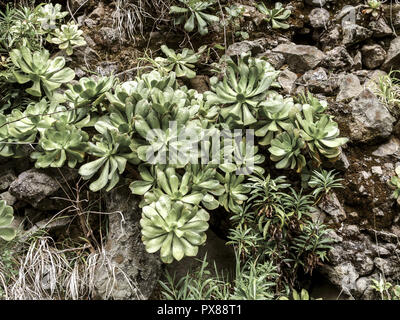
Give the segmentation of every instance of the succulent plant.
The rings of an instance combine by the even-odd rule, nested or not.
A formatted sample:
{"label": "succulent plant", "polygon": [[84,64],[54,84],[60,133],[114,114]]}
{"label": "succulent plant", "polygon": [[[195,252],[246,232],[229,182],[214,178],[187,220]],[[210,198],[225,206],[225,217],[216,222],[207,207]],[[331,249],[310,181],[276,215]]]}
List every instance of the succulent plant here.
{"label": "succulent plant", "polygon": [[239,174],[248,175],[255,171],[261,173],[265,172],[263,168],[256,165],[263,163],[266,158],[262,155],[258,154],[258,147],[253,144],[249,142],[244,138],[238,142],[234,139],[231,140],[232,143],[229,143],[223,147],[223,153],[224,157],[223,162],[219,165],[220,169],[226,172],[230,173],[235,172],[238,176]]}
{"label": "succulent plant", "polygon": [[112,105],[118,108],[119,108],[122,112],[125,107],[126,101],[128,98],[132,98],[132,96],[137,96],[139,101],[143,97],[139,95],[135,92],[137,92],[138,82],[136,81],[128,81],[123,83],[115,85],[114,88],[114,93],[108,92],[105,93],[107,98]]}
{"label": "succulent plant", "polygon": [[39,144],[40,150],[32,153],[31,158],[36,160],[35,166],[38,168],[55,167],[62,167],[67,160],[69,168],[74,168],[78,162],[82,162],[84,159],[87,143],[89,137],[87,133],[71,125],[65,125],[64,123],[56,121],[51,128],[46,129],[41,133],[41,137],[38,144]]}
{"label": "succulent plant", "polygon": [[58,45],[60,50],[65,50],[67,55],[72,55],[73,51],[73,47],[77,47],[86,45],[86,42],[82,36],[83,32],[75,23],[69,23],[62,26],[54,31],[53,37],[49,35],[47,39],[49,42]]}
{"label": "succulent plant", "polygon": [[142,240],[148,253],[154,253],[160,250],[160,254],[161,260],[165,263],[170,263],[175,259],[179,261],[185,256],[196,256],[198,251],[198,246],[203,244],[206,240],[206,236],[205,232],[208,228],[209,214],[203,209],[196,207],[187,206],[179,201],[172,201],[168,196],[162,196],[158,201],[144,207],[141,221],[140,222],[142,229]]}
{"label": "succulent plant", "polygon": [[396,175],[392,177],[390,181],[389,180],[389,185],[395,188],[395,190],[392,195],[392,197],[396,199],[397,203],[400,204],[400,166],[397,166],[395,170]]}
{"label": "succulent plant", "polygon": [[318,120],[320,116],[322,116],[328,107],[328,103],[324,100],[320,100],[313,95],[312,93],[308,92],[306,93],[308,94],[302,93],[301,93],[297,96],[296,100],[303,105],[309,105],[311,108],[313,114]]}
{"label": "succulent plant", "polygon": [[215,197],[221,196],[225,192],[225,188],[221,184],[217,178],[217,171],[214,165],[209,165],[191,164],[186,167],[187,172],[192,173],[191,187],[194,192],[201,192],[203,196],[201,203],[207,210],[212,210],[216,209],[219,205],[218,201]]}
{"label": "succulent plant", "polygon": [[378,17],[381,11],[381,8],[384,1],[378,0],[368,0],[367,3],[367,8],[363,10],[363,13],[367,14],[371,14],[374,18]]}
{"label": "succulent plant", "polygon": [[11,226],[11,222],[12,223],[14,219],[13,213],[13,209],[10,205],[9,207],[4,200],[0,200],[0,238],[1,238],[6,241],[10,241],[14,239],[16,235],[16,231],[14,227]]}
{"label": "succulent plant", "polygon": [[276,168],[280,169],[284,169],[288,168],[292,169],[296,168],[299,173],[306,164],[305,156],[301,153],[303,148],[305,147],[305,143],[299,134],[298,130],[294,129],[296,130],[281,133],[275,137],[271,142],[271,147],[268,149],[271,154],[271,160],[276,162]]}
{"label": "succulent plant", "polygon": [[200,35],[204,35],[208,33],[207,25],[219,21],[219,17],[203,12],[213,5],[216,1],[190,0],[178,0],[186,7],[170,6],[170,14],[179,14],[180,16],[174,19],[174,23],[177,25],[181,24],[185,21],[184,28],[187,32],[192,32],[195,28],[197,22],[197,29]]}
{"label": "succulent plant", "polygon": [[34,96],[42,97],[41,87],[43,88],[45,93],[48,97],[52,97],[53,91],[61,86],[61,84],[71,81],[76,76],[73,70],[69,68],[64,68],[65,60],[63,57],[58,57],[54,59],[49,59],[49,52],[46,50],[37,51],[32,54],[29,48],[25,47],[21,47],[20,49],[15,49],[10,52],[10,57],[15,66],[19,68],[19,71],[12,71],[18,83],[23,84],[32,81],[33,86],[25,91]]}
{"label": "succulent plant", "polygon": [[89,105],[96,106],[102,102],[105,97],[107,92],[111,90],[111,89],[115,83],[116,79],[112,77],[102,77],[96,80],[92,78],[82,77],[79,82],[73,85],[70,84],[68,85],[69,89],[65,91],[65,95],[68,101],[74,104],[75,109]]}
{"label": "succulent plant", "polygon": [[291,11],[283,8],[282,3],[276,1],[274,9],[269,9],[266,7],[264,3],[261,3],[256,6],[258,10],[262,13],[267,16],[265,20],[271,23],[273,29],[287,29],[290,27],[287,23],[281,22],[287,19],[291,15]]}
{"label": "succulent plant", "polygon": [[293,128],[292,119],[292,114],[295,114],[297,110],[295,106],[292,98],[286,98],[276,93],[271,94],[265,101],[260,104],[260,113],[262,117],[260,121],[257,123],[257,127],[260,126],[260,128],[256,130],[255,135],[259,137],[263,137],[259,142],[260,145],[269,145],[274,137],[281,132],[290,130]]}
{"label": "succulent plant", "polygon": [[244,185],[243,183],[245,179],[245,175],[237,175],[230,173],[226,173],[223,175],[217,172],[217,177],[221,184],[223,184],[225,188],[225,192],[220,196],[218,200],[223,207],[229,212],[238,213],[240,212],[240,207],[247,198],[246,194],[250,192],[250,188]]}
{"label": "succulent plant", "polygon": [[37,11],[38,20],[41,24],[41,28],[45,30],[55,29],[57,20],[60,20],[64,18],[68,13],[67,11],[61,11],[62,8],[60,4],[55,4],[54,6],[51,2],[47,4],[38,6]]}
{"label": "succulent plant", "polygon": [[314,121],[313,108],[308,105],[303,105],[302,115],[303,113],[304,117],[303,119],[300,113],[296,114],[297,121],[301,130],[300,134],[307,144],[313,158],[321,163],[320,154],[329,159],[335,159],[340,155],[340,151],[339,147],[345,144],[349,140],[346,138],[339,138],[340,130],[339,132],[338,124],[331,119],[328,115],[322,115],[318,121]]}
{"label": "succulent plant", "polygon": [[166,58],[158,57],[154,60],[156,64],[162,66],[166,73],[173,71],[175,72],[177,77],[195,78],[196,72],[192,70],[195,66],[199,59],[201,54],[206,48],[206,46],[201,47],[197,53],[187,48],[184,48],[181,53],[175,53],[175,51],[169,48],[165,45],[162,45],[161,48],[162,52],[166,55]]}
{"label": "succulent plant", "polygon": [[101,136],[95,136],[96,144],[89,142],[87,152],[88,153],[98,158],[81,166],[79,170],[79,173],[85,181],[91,179],[97,172],[101,171],[97,179],[90,184],[89,188],[94,192],[101,190],[107,186],[106,191],[109,191],[119,182],[120,176],[124,171],[128,161],[135,163],[138,163],[136,155],[129,147],[131,140],[126,136],[117,134],[116,131],[104,130],[106,131],[101,132]]}
{"label": "succulent plant", "polygon": [[211,104],[222,104],[221,115],[229,124],[231,119],[235,123],[246,126],[257,122],[255,116],[258,110],[260,104],[268,94],[268,90],[275,80],[279,73],[267,62],[261,59],[253,58],[247,53],[238,58],[238,63],[236,64],[228,57],[226,74],[221,82],[214,78],[211,79],[211,87],[214,92],[207,95],[207,101]]}

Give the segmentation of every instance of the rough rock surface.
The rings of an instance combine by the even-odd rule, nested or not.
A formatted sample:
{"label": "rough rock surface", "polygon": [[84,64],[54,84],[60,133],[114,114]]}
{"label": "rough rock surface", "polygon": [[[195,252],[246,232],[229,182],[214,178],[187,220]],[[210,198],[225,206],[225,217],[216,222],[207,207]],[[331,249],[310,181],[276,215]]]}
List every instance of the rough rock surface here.
{"label": "rough rock surface", "polygon": [[324,53],[315,47],[307,45],[285,44],[281,44],[272,51],[280,53],[284,55],[291,71],[301,73],[303,73],[318,66],[324,57]]}
{"label": "rough rock surface", "polygon": [[376,44],[372,45],[366,45],[362,47],[362,59],[364,66],[368,69],[373,69],[377,68],[381,65],[382,65],[385,60],[386,56],[386,52],[385,51],[380,45]]}
{"label": "rough rock surface", "polygon": [[347,46],[349,46],[363,41],[371,37],[373,33],[372,31],[349,21],[345,21],[342,26],[343,32],[343,38],[342,43]]}
{"label": "rough rock surface", "polygon": [[141,239],[141,233],[139,224],[141,213],[138,206],[139,200],[133,196],[127,187],[120,187],[112,190],[106,197],[107,209],[111,214],[109,216],[109,231],[105,248],[105,254],[97,265],[94,279],[96,291],[95,297],[105,299],[111,298],[121,300],[135,300],[148,299],[151,295],[156,285],[160,275],[161,269],[161,262],[159,258],[159,253],[151,254],[147,253]]}
{"label": "rough rock surface", "polygon": [[386,71],[390,71],[390,69],[396,69],[400,68],[400,37],[398,37],[391,41],[389,49],[387,53],[387,56],[385,61],[383,65],[382,64],[382,69]]}
{"label": "rough rock surface", "polygon": [[353,58],[350,55],[344,46],[338,46],[333,49],[326,52],[326,56],[322,62],[322,65],[328,68],[328,69],[341,70],[348,70],[353,67],[354,63],[355,63]]}
{"label": "rough rock surface", "polygon": [[336,101],[339,101],[338,102],[357,97],[363,90],[363,88],[361,85],[358,77],[352,74],[349,74],[344,77],[341,82],[338,95],[337,94]]}
{"label": "rough rock surface", "polygon": [[350,102],[349,107],[351,108],[352,120],[349,126],[350,130],[350,137],[352,141],[357,142],[369,143],[378,141],[389,137],[393,130],[393,123],[395,122],[395,118],[389,112],[384,104],[370,91],[366,89],[356,98],[355,98]]}
{"label": "rough rock surface", "polygon": [[[16,180],[11,183],[9,190],[9,192],[19,200],[22,200],[30,204],[34,207],[40,207],[45,210],[46,205],[41,201],[54,194],[58,191],[63,183],[67,183],[79,177],[76,169],[63,168],[61,169],[48,169],[44,170],[40,169],[31,169],[20,174]],[[48,209],[53,209],[50,205]]]}
{"label": "rough rock surface", "polygon": [[328,11],[326,9],[322,8],[316,8],[312,10],[309,16],[310,23],[313,28],[322,28],[326,27],[329,21],[330,15]]}

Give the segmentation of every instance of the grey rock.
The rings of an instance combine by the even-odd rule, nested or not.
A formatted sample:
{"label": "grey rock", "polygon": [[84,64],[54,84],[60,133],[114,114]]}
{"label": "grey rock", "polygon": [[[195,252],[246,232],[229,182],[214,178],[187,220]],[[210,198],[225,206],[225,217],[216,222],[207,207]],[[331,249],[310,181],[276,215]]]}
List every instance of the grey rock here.
{"label": "grey rock", "polygon": [[105,47],[110,47],[117,43],[119,40],[124,41],[122,40],[120,32],[116,29],[109,27],[103,27],[98,30],[99,35],[98,40],[100,40],[99,44]]}
{"label": "grey rock", "polygon": [[326,4],[327,0],[305,0],[305,3],[311,6],[318,7],[316,6],[320,7],[324,6]]}
{"label": "grey rock", "polygon": [[373,32],[370,30],[361,26],[349,21],[344,21],[342,25],[343,36],[342,43],[347,46],[349,46],[363,41],[368,39],[372,36]]}
{"label": "grey rock", "polygon": [[343,78],[339,88],[339,92],[336,98],[337,103],[338,102],[357,97],[363,90],[363,88],[361,85],[358,77],[352,74],[348,74],[350,75],[347,75]]}
{"label": "grey rock", "polygon": [[326,52],[326,56],[322,62],[323,63],[321,64],[329,69],[338,70],[347,70],[351,69],[354,64],[354,61],[344,46],[338,46],[333,49]]}
{"label": "grey rock", "polygon": [[73,54],[74,58],[73,63],[80,67],[85,66],[90,69],[95,65],[96,65],[99,60],[99,57],[96,51],[90,47],[88,46],[84,46],[86,47],[78,47],[75,49]]}
{"label": "grey rock", "polygon": [[376,92],[376,90],[377,90],[380,78],[387,75],[388,74],[384,71],[380,70],[375,70],[369,72],[365,81],[364,86],[365,89],[369,89],[372,92]]}
{"label": "grey rock", "polygon": [[314,8],[309,15],[309,17],[310,23],[313,28],[325,28],[327,24],[329,21],[330,16],[329,12],[325,9],[321,8]]}
{"label": "grey rock", "polygon": [[10,185],[9,192],[18,199],[26,202],[30,204],[34,207],[38,207],[44,199],[56,193],[61,188],[61,184],[69,182],[77,178],[78,177],[78,173],[76,169],[64,168],[58,169],[31,169],[20,174],[16,180]]}
{"label": "grey rock", "polygon": [[394,275],[399,276],[400,268],[400,266],[397,260],[398,259],[391,259],[393,258],[386,259],[380,258],[382,257],[378,257],[374,259],[374,263],[377,268],[386,276],[392,276]]}
{"label": "grey rock", "polygon": [[372,279],[377,278],[375,275],[371,275],[373,276],[365,277],[360,277],[356,282],[356,293],[359,299],[366,300],[374,300],[378,297],[376,292],[371,286],[373,284]]}
{"label": "grey rock", "polygon": [[362,55],[361,51],[357,51],[357,52],[354,57],[353,60],[354,64],[353,65],[353,69],[356,70],[361,70],[362,68]]}
{"label": "grey rock", "polygon": [[369,256],[364,254],[365,253],[356,253],[356,254],[353,260],[354,265],[359,275],[364,276],[371,274],[371,273],[374,269],[374,262]]}
{"label": "grey rock", "polygon": [[309,91],[313,93],[320,93],[329,95],[333,93],[337,90],[338,86],[338,79],[334,76],[328,75],[326,69],[319,67],[318,69],[312,70],[307,71],[301,78],[301,83],[308,88]]}
{"label": "grey rock", "polygon": [[386,138],[390,136],[393,130],[393,124],[395,120],[382,102],[369,90],[364,90],[358,97],[353,99],[348,106],[351,108],[352,120],[350,123],[349,128],[351,128],[350,134],[350,138],[354,141],[366,143],[372,143]]}
{"label": "grey rock", "polygon": [[272,50],[267,50],[267,51],[256,56],[258,57],[262,57],[266,58],[269,63],[277,70],[281,68],[284,64],[285,62],[285,58],[283,54],[271,51]]}
{"label": "grey rock", "polygon": [[334,25],[333,27],[329,29],[325,32],[319,37],[316,40],[320,42],[322,46],[322,49],[325,51],[333,49],[339,45],[341,40],[341,35],[340,28],[338,25]]}
{"label": "grey rock", "polygon": [[341,230],[342,234],[347,237],[358,237],[360,233],[359,227],[356,225],[346,225],[341,228]]}
{"label": "grey rock", "polygon": [[386,59],[383,65],[382,64],[382,69],[386,71],[390,71],[390,69],[399,69],[400,67],[400,37],[398,37],[391,41],[389,49],[387,53]]}
{"label": "grey rock", "polygon": [[376,245],[374,243],[373,247],[372,247],[376,255],[378,255],[380,257],[387,257],[391,255],[391,252],[387,249],[385,247]]}
{"label": "grey rock", "polygon": [[119,67],[117,62],[102,61],[96,68],[96,72],[102,76],[109,76],[113,74],[117,74],[119,70]]}
{"label": "grey rock", "polygon": [[373,174],[382,175],[383,173],[382,168],[379,166],[373,166],[372,165],[371,170]]}
{"label": "grey rock", "polygon": [[327,195],[322,199],[318,205],[318,206],[324,213],[333,218],[333,220],[337,223],[342,221],[346,218],[346,214],[335,193],[333,192]]}
{"label": "grey rock", "polygon": [[284,55],[291,71],[298,73],[303,73],[309,70],[313,69],[318,66],[325,56],[324,53],[315,47],[306,45],[286,44],[281,44],[272,51],[277,52]]}
{"label": "grey rock", "polygon": [[295,82],[297,79],[297,75],[289,70],[287,69],[286,69],[279,74],[278,81],[280,85],[281,85],[284,92],[284,93],[291,94],[295,88]]}
{"label": "grey rock", "polygon": [[394,137],[392,137],[387,143],[383,144],[376,149],[372,154],[374,156],[380,157],[384,157],[388,156],[395,155],[400,158],[400,140]]}
{"label": "grey rock", "polygon": [[2,167],[4,168],[0,168],[0,191],[2,191],[7,190],[13,181],[17,178],[14,172],[11,168],[6,168]]}
{"label": "grey rock", "polygon": [[346,294],[351,296],[351,291],[356,290],[356,281],[359,277],[359,274],[353,265],[349,262],[345,262],[336,266],[324,266],[322,271],[332,283],[336,285],[346,293]]}
{"label": "grey rock", "polygon": [[85,25],[90,28],[92,28],[96,26],[97,25],[97,21],[94,20],[90,18],[87,18],[83,21],[84,25]]}
{"label": "grey rock", "polygon": [[268,42],[269,41],[265,38],[261,38],[263,39],[258,39],[251,41],[247,40],[239,42],[237,42],[229,46],[226,52],[226,55],[231,56],[240,55],[249,51],[254,55],[258,54],[262,52],[266,49]]}
{"label": "grey rock", "polygon": [[137,300],[148,299],[151,295],[156,285],[160,275],[161,269],[161,262],[159,257],[159,253],[151,254],[147,253],[141,239],[141,228],[139,223],[141,215],[141,211],[138,206],[139,200],[131,194],[130,190],[126,187],[120,187],[112,190],[106,197],[106,207],[108,212],[113,212],[109,217],[109,231],[105,248],[106,250],[97,265],[94,281],[96,298],[107,299],[111,298],[117,300]]}
{"label": "grey rock", "polygon": [[370,229],[367,229],[366,231],[374,240],[375,238],[380,242],[381,242],[397,244],[399,240],[399,238],[396,234],[386,231]]}
{"label": "grey rock", "polygon": [[377,38],[385,37],[390,36],[394,33],[393,32],[391,28],[386,22],[384,18],[379,18],[379,19],[375,21],[375,20],[370,22],[369,27],[373,32],[373,36]]}
{"label": "grey rock", "polygon": [[377,44],[372,44],[374,45],[364,45],[361,50],[362,54],[362,58],[363,64],[367,69],[375,69],[382,65],[385,60],[386,56],[386,52],[385,51],[381,46]]}

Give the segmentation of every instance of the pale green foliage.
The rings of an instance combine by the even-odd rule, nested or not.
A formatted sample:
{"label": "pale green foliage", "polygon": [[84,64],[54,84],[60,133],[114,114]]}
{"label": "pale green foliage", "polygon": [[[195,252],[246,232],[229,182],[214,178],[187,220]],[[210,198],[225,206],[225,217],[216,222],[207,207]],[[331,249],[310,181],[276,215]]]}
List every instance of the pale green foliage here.
{"label": "pale green foliage", "polygon": [[85,153],[89,137],[87,133],[74,127],[73,125],[69,125],[62,122],[56,121],[51,127],[42,131],[39,141],[40,151],[33,152],[31,155],[32,158],[37,160],[35,164],[36,168],[55,167],[62,167],[67,160],[68,162],[68,166],[74,168],[79,161],[80,164],[84,159]]}
{"label": "pale green foliage", "polygon": [[381,7],[383,2],[379,0],[368,0],[367,3],[367,9],[364,9],[363,12],[367,14],[371,14],[374,18],[378,17],[381,11]]}
{"label": "pale green foliage", "polygon": [[307,185],[314,189],[313,196],[316,197],[322,193],[327,194],[334,188],[344,188],[341,182],[344,180],[340,178],[336,178],[337,173],[333,171],[327,171],[322,169],[320,172],[315,170],[313,170],[311,178]]}
{"label": "pale green foliage", "polygon": [[171,6],[170,9],[170,14],[175,14],[180,16],[174,19],[174,23],[177,25],[184,23],[184,29],[188,32],[192,32],[194,29],[197,24],[197,29],[200,35],[204,35],[208,33],[208,25],[219,21],[219,18],[217,16],[204,12],[210,7],[214,5],[215,1],[213,0],[209,1],[197,0],[179,0],[185,7]]}
{"label": "pale green foliage", "polygon": [[13,213],[13,209],[10,205],[9,207],[4,200],[0,200],[0,236],[3,240],[10,241],[15,238],[16,234],[16,230],[14,227],[10,226],[14,219]]}
{"label": "pale green foliage", "polygon": [[261,103],[266,97],[268,93],[268,89],[273,85],[279,73],[267,62],[261,59],[253,58],[248,54],[242,54],[238,59],[237,65],[230,57],[226,59],[227,67],[226,74],[221,82],[216,78],[211,79],[211,88],[213,92],[208,93],[207,100],[209,104],[222,104],[221,115],[223,119],[229,123],[233,122],[237,124],[246,126],[257,122],[255,117]]}
{"label": "pale green foliage", "polygon": [[296,116],[298,125],[301,130],[300,134],[305,141],[313,158],[320,163],[321,159],[320,155],[321,155],[329,159],[335,159],[340,155],[340,151],[339,147],[345,144],[349,140],[346,138],[339,138],[340,130],[339,132],[338,124],[332,120],[330,116],[326,115],[322,115],[319,120],[316,120],[311,105],[303,105],[303,109],[302,114],[304,115],[304,119],[299,112]]}
{"label": "pale green foliage", "polygon": [[255,135],[259,137],[264,137],[259,142],[260,145],[269,145],[274,137],[278,134],[284,131],[288,131],[292,129],[293,125],[292,121],[290,117],[298,111],[298,110],[295,106],[292,98],[284,98],[283,96],[273,92],[267,98],[267,99],[260,104],[260,115],[261,121],[257,122],[257,126],[261,126],[257,131],[256,129]]}
{"label": "pale green foliage", "polygon": [[400,81],[396,75],[400,71],[396,70],[392,70],[392,71],[385,75],[379,77],[377,84],[373,83],[373,90],[393,114],[397,115],[399,114],[400,98],[400,87],[399,85]]}
{"label": "pale green foliage", "polygon": [[106,93],[108,93],[116,82],[114,77],[103,77],[96,80],[96,79],[84,77],[79,80],[79,82],[73,85],[70,84],[68,85],[69,89],[65,91],[65,95],[68,101],[70,101],[76,108],[85,106],[89,105],[96,106],[102,102],[105,97]]}
{"label": "pale green foliage", "polygon": [[290,26],[286,23],[282,22],[287,19],[288,19],[291,14],[291,11],[283,8],[282,3],[278,2],[275,3],[275,5],[274,9],[268,9],[262,1],[261,3],[256,6],[258,10],[266,16],[265,20],[271,23],[272,28],[275,29],[288,29]]}
{"label": "pale green foliage", "polygon": [[31,49],[24,47],[12,50],[10,54],[11,59],[14,64],[20,70],[12,71],[18,83],[23,84],[32,81],[34,86],[25,90],[32,95],[38,97],[42,96],[41,87],[48,97],[52,97],[54,91],[64,83],[71,81],[76,76],[73,70],[69,68],[64,68],[65,64],[65,59],[62,57],[58,57],[54,59],[49,59],[49,52],[46,50],[37,51],[32,54]]}
{"label": "pale green foliage", "polygon": [[[300,295],[294,288],[292,291],[292,300],[314,300],[313,298],[311,298],[307,290],[303,289],[301,289]],[[278,299],[280,300],[290,300],[288,297],[284,296],[283,296]],[[316,300],[322,300],[322,298],[318,298],[318,299],[314,299]]]}
{"label": "pale green foliage", "polygon": [[250,192],[250,189],[243,184],[245,177],[244,175],[237,175],[234,173],[227,173],[223,174],[217,173],[217,177],[220,183],[225,185],[225,192],[219,197],[219,201],[222,206],[224,206],[225,210],[235,213],[239,212],[240,207],[247,198],[246,194]]}
{"label": "pale green foliage", "polygon": [[193,70],[200,57],[202,52],[207,48],[204,45],[196,54],[194,51],[187,48],[184,48],[181,53],[175,53],[175,51],[169,48],[165,45],[161,45],[161,51],[165,54],[166,58],[160,57],[155,58],[154,63],[162,70],[167,74],[172,71],[174,71],[177,77],[195,78],[197,72],[193,71]]}
{"label": "pale green foliage", "polygon": [[301,172],[302,168],[306,166],[306,161],[304,156],[301,152],[305,145],[305,142],[301,138],[298,130],[294,130],[289,132],[284,132],[280,134],[274,139],[271,142],[271,147],[268,149],[271,154],[271,160],[277,162],[276,168],[281,169],[289,168],[292,169],[297,169],[297,172]]}
{"label": "pale green foliage", "polygon": [[89,142],[87,152],[97,158],[96,160],[87,163],[81,166],[78,173],[86,180],[91,179],[96,173],[100,172],[98,178],[90,184],[90,190],[95,192],[101,190],[107,186],[106,191],[111,190],[119,182],[120,176],[124,171],[126,166],[127,161],[131,161],[136,162],[136,156],[129,147],[130,140],[127,136],[118,135],[113,131],[106,130],[102,132],[102,136],[96,136],[97,140],[96,144]]}
{"label": "pale green foliage", "polygon": [[206,241],[206,236],[205,232],[208,228],[209,214],[204,210],[197,207],[185,206],[181,201],[172,201],[166,196],[162,196],[159,200],[143,208],[143,214],[140,223],[142,227],[142,238],[148,252],[153,253],[160,250],[160,256],[162,261],[166,263],[170,263],[175,259],[179,261],[185,256],[195,256],[198,251],[198,246],[202,244]]}
{"label": "pale green foliage", "polygon": [[400,285],[394,285],[386,280],[382,274],[379,275],[379,280],[373,279],[372,280],[372,284],[369,286],[380,294],[382,300],[400,300]]}
{"label": "pale green foliage", "polygon": [[75,23],[68,23],[67,25],[63,25],[59,28],[55,30],[53,34],[48,36],[48,41],[58,45],[60,50],[64,50],[68,55],[72,55],[74,47],[77,47],[86,45],[86,42],[82,36],[83,32]]}
{"label": "pale green foliage", "polygon": [[57,20],[61,20],[62,19],[69,14],[68,13],[67,11],[61,11],[61,6],[62,5],[58,4],[53,5],[52,3],[48,3],[48,4],[38,6],[36,10],[37,10],[38,22],[42,23],[41,24],[41,28],[45,29],[45,30],[57,28],[56,27]]}
{"label": "pale green foliage", "polygon": [[396,189],[393,191],[392,197],[396,199],[399,204],[400,204],[400,167],[396,167],[395,171],[396,175],[392,176],[391,180],[389,181],[389,185]]}

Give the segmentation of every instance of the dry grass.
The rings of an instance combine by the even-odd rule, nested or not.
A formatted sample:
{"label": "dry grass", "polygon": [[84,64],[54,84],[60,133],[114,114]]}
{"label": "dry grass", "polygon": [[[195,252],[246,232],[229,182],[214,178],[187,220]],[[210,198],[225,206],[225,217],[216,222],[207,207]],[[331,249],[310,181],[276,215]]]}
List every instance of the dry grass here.
{"label": "dry grass", "polygon": [[115,0],[115,10],[113,14],[114,27],[117,27],[121,35],[126,35],[129,39],[134,41],[136,36],[139,34],[144,38],[144,33],[145,27],[148,22],[152,21],[153,25],[153,29],[156,28],[159,23],[168,21],[168,15],[172,0],[139,0],[135,1],[129,0]]}

